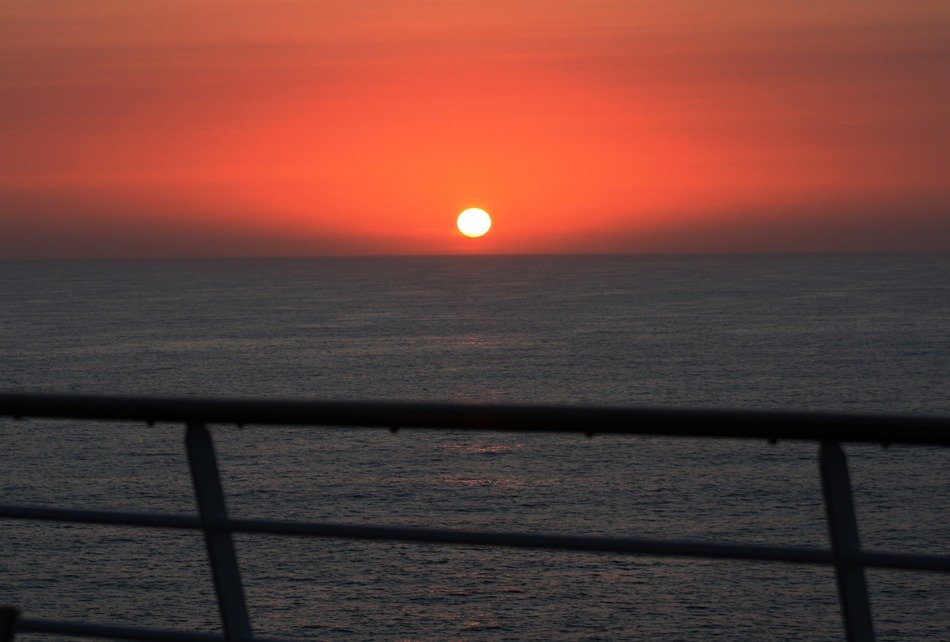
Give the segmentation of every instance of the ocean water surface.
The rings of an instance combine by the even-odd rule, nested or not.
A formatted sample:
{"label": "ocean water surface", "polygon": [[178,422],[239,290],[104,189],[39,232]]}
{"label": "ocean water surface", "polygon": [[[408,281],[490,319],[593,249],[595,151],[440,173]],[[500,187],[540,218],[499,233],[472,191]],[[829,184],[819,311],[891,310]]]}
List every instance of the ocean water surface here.
{"label": "ocean water surface", "polygon": [[[825,410],[949,415],[950,399],[950,255],[534,256],[0,263],[0,390],[339,399],[384,399]],[[214,426],[231,515],[358,523],[718,540],[806,546],[827,546],[814,444],[800,444],[577,436]],[[525,639],[838,639],[843,636],[833,572],[822,567],[250,536],[238,536],[237,545],[255,632],[304,639],[485,640]],[[215,631],[218,624],[202,539],[189,533],[0,521],[0,603],[16,604],[28,616]],[[2,503],[171,512],[194,511],[181,426],[0,420]],[[950,554],[950,459],[939,448],[848,447],[863,545],[870,549]],[[873,571],[867,576],[880,639],[950,639],[950,581],[936,574]]]}

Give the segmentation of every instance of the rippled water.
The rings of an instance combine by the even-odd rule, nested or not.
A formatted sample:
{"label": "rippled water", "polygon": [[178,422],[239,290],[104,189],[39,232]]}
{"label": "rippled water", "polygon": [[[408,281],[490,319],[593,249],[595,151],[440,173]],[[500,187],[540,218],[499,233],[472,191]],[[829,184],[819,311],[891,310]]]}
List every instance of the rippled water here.
{"label": "rippled water", "polygon": [[[0,263],[0,387],[6,390],[312,398],[450,400],[822,409],[950,415],[950,255],[886,256],[516,257],[49,263]],[[215,433],[232,515],[463,528],[671,537],[817,546],[827,545],[813,445],[601,437],[216,427]],[[762,564],[241,536],[237,543],[256,632],[310,639],[836,639],[842,633],[831,569]],[[0,521],[0,603],[15,603],[28,615],[215,631],[217,620],[201,538],[192,534]],[[0,420],[2,503],[186,512],[194,509],[179,427]],[[950,553],[948,454],[933,448],[849,448],[863,542],[870,549]],[[933,574],[873,571],[868,578],[881,639],[949,638],[950,582]]]}

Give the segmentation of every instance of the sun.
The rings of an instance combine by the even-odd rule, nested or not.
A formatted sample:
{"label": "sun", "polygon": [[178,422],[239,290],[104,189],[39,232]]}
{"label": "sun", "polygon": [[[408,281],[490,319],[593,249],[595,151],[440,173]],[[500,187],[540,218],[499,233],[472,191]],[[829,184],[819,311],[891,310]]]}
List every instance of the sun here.
{"label": "sun", "polygon": [[492,225],[492,221],[490,216],[485,210],[478,208],[468,208],[459,214],[457,220],[457,226],[460,232],[467,237],[476,238],[485,235],[490,229]]}

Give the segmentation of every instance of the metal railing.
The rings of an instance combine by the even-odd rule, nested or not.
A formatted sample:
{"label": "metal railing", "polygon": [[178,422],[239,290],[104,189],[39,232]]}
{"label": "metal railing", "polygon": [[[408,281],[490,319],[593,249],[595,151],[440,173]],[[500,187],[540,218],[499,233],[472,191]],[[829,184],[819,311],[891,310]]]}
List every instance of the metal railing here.
{"label": "metal railing", "polygon": [[[27,618],[16,621],[18,631],[130,640],[232,641],[269,640],[253,635],[231,533],[244,533],[593,552],[832,565],[835,570],[846,635],[852,642],[875,639],[864,571],[867,567],[950,572],[950,556],[863,551],[860,544],[846,459],[840,442],[950,446],[950,418],[784,412],[409,403],[371,403],[153,398],[0,394],[0,417],[172,422],[185,424],[185,443],[198,510],[196,515],[136,513],[0,505],[0,518],[195,530],[203,531],[224,635]],[[476,531],[243,519],[228,516],[209,424],[331,426],[399,429],[404,428],[598,434],[814,441],[819,443],[819,467],[831,545],[828,549],[709,542]]]}

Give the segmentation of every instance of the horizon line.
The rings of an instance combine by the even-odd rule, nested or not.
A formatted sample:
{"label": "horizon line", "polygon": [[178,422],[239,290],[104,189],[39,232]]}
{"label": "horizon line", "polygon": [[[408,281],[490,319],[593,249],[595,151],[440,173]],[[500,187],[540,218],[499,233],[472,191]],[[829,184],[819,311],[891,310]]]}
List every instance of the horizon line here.
{"label": "horizon line", "polygon": [[942,250],[804,250],[780,251],[744,250],[722,251],[590,252],[451,253],[359,254],[268,255],[178,256],[55,257],[13,258],[0,257],[0,263],[56,263],[89,262],[186,261],[289,260],[383,259],[434,258],[456,258],[467,259],[490,258],[545,257],[658,257],[745,256],[823,256],[944,255],[950,254],[950,249]]}

